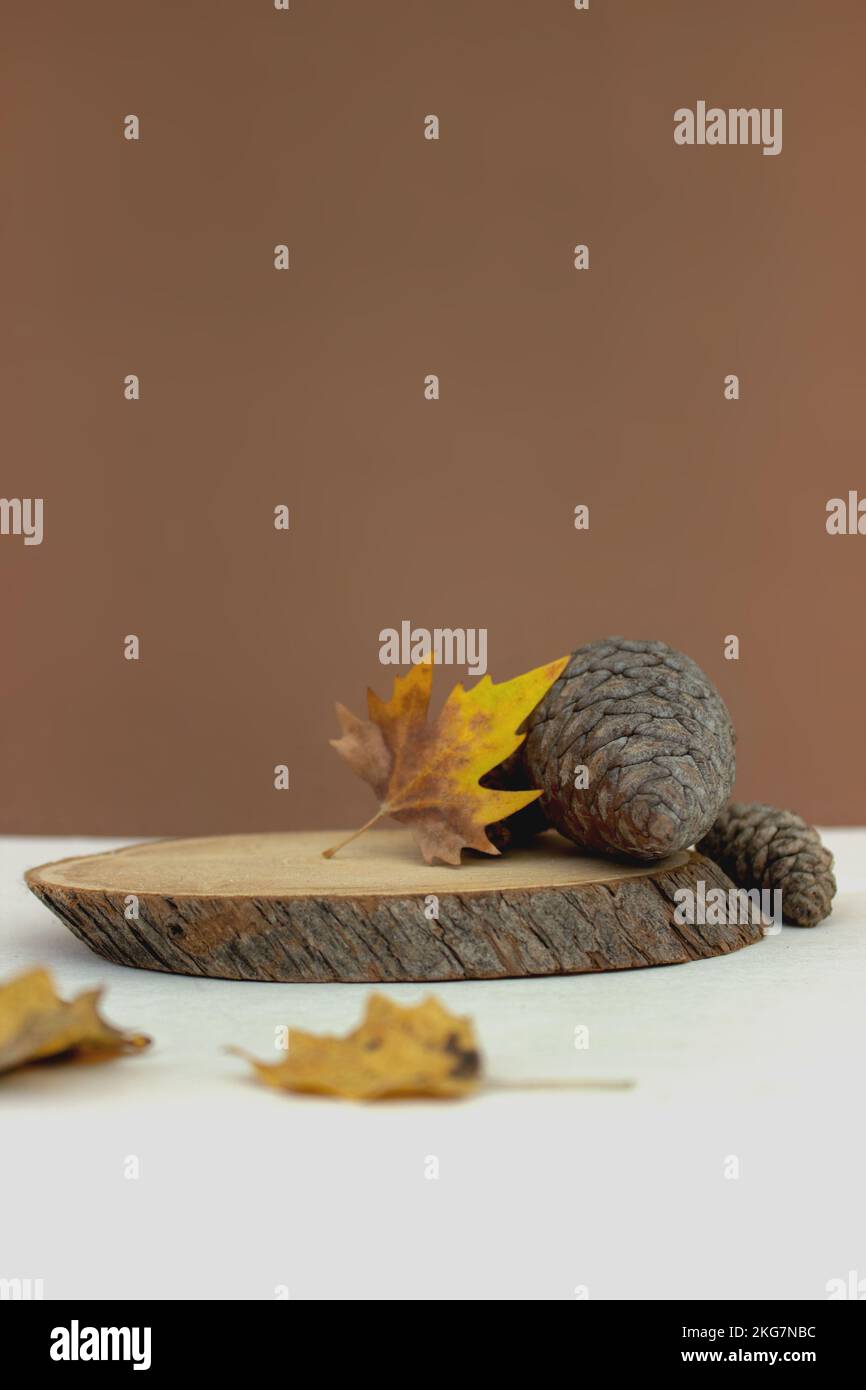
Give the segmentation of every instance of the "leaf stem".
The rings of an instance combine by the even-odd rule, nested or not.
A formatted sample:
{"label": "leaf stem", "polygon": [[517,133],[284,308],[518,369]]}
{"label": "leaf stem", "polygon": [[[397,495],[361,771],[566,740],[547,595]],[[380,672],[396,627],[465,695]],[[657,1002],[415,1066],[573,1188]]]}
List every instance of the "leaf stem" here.
{"label": "leaf stem", "polygon": [[484,1084],[488,1089],[499,1090],[570,1090],[574,1089],[623,1090],[632,1089],[635,1085],[635,1081],[627,1079],[578,1078],[565,1077],[545,1079],[538,1078],[518,1079],[509,1079],[489,1078]]}
{"label": "leaf stem", "polygon": [[374,816],[358,829],[354,831],[341,841],[331,848],[322,851],[322,856],[326,858],[331,858],[339,851],[366,831],[382,818],[389,814],[388,808],[381,806]]}

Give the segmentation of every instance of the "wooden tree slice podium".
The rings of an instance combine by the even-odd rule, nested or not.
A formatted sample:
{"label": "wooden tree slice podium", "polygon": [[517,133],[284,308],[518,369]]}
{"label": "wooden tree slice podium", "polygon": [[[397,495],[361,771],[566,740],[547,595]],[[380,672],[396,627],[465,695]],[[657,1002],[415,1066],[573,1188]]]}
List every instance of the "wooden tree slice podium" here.
{"label": "wooden tree slice podium", "polygon": [[425,866],[408,831],[386,830],[368,833],[329,861],[320,852],[340,838],[340,832],[279,833],[150,842],[96,856],[67,859],[28,871],[27,885],[96,953],[119,964],[181,974],[248,980],[304,982],[438,981],[567,974],[679,963],[727,953],[761,938],[759,925],[684,926],[674,922],[675,890],[734,886],[712,861],[684,851],[651,866],[634,866],[586,856],[552,831],[502,857],[465,855],[461,867]]}

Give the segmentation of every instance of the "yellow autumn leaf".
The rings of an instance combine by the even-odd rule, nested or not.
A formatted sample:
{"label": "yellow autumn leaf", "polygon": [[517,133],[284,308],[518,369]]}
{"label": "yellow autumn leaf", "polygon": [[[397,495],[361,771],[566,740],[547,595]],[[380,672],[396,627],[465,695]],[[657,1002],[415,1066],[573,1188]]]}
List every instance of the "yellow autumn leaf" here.
{"label": "yellow autumn leaf", "polygon": [[435,721],[427,722],[433,663],[425,660],[395,679],[391,699],[385,703],[368,690],[368,721],[362,721],[341,705],[336,706],[343,736],[330,742],[354,771],[371,785],[380,802],[380,809],[363,828],[324,853],[327,858],[383,817],[392,817],[411,828],[426,860],[459,865],[462,848],[472,848],[490,854],[500,853],[485,834],[485,827],[510,816],[542,795],[540,790],[500,791],[480,786],[479,781],[518,748],[525,736],[516,732],[565,667],[568,656],[497,685],[486,675],[469,691],[456,684]]}
{"label": "yellow autumn leaf", "polygon": [[321,1036],[295,1029],[289,1030],[287,1056],[274,1063],[261,1062],[237,1048],[229,1050],[249,1061],[260,1080],[274,1088],[360,1100],[373,1100],[402,1097],[458,1098],[473,1092],[480,1082],[481,1060],[471,1019],[453,1015],[432,996],[415,1006],[402,1006],[375,992],[368,997],[366,1013],[360,1025],[344,1037]]}
{"label": "yellow autumn leaf", "polygon": [[102,992],[101,988],[85,992],[70,1001],[58,998],[50,974],[42,968],[36,968],[0,986],[0,1073],[35,1062],[61,1056],[90,1061],[100,1060],[145,1048],[150,1041],[147,1037],[118,1030],[102,1018],[97,1008]]}

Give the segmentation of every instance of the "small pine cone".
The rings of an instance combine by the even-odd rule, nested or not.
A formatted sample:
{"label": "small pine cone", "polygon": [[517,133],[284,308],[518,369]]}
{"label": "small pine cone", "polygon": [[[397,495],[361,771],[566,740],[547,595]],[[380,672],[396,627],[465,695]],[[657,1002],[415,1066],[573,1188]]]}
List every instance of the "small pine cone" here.
{"label": "small pine cone", "polygon": [[782,908],[785,919],[800,926],[813,927],[829,915],[837,885],[832,871],[833,855],[822,845],[818,832],[795,813],[761,804],[730,803],[696,848],[717,863],[739,887],[782,891]]}

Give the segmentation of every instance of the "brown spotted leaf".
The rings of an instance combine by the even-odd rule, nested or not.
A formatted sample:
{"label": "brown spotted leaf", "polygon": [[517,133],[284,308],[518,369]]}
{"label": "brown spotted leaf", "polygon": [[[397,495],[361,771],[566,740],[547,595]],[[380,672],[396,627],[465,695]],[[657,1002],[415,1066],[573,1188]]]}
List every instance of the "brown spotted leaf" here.
{"label": "brown spotted leaf", "polygon": [[295,1029],[289,1031],[287,1056],[274,1063],[261,1062],[238,1049],[229,1049],[250,1062],[260,1080],[274,1088],[360,1100],[376,1100],[401,1097],[457,1098],[473,1092],[479,1084],[481,1063],[472,1020],[453,1015],[432,996],[415,1006],[402,1006],[375,992],[368,998],[366,1014],[360,1025],[344,1037],[322,1036]]}

